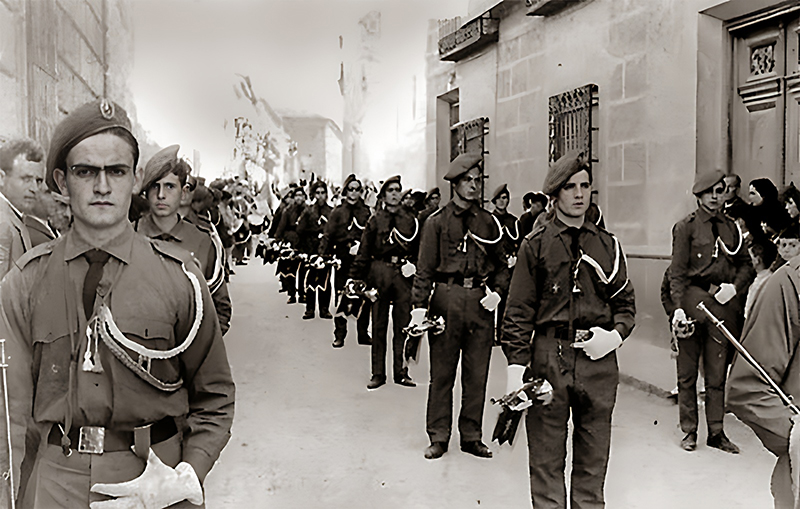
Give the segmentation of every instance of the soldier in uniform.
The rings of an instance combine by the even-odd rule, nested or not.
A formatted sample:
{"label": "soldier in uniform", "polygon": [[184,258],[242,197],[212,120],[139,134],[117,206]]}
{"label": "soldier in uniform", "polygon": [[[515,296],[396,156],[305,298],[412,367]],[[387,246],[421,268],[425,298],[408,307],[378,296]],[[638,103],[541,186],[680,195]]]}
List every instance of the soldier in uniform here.
{"label": "soldier in uniform", "polygon": [[738,447],[729,440],[723,430],[725,380],[728,361],[728,343],[717,329],[696,306],[701,300],[737,337],[741,327],[744,302],[754,274],[740,229],[723,211],[726,187],[722,170],[699,172],[691,191],[697,198],[698,209],[673,226],[672,262],[670,272],[670,288],[673,301],[677,307],[672,316],[673,328],[690,319],[696,320],[694,335],[679,339],[678,367],[679,411],[681,428],[685,434],[680,446],[687,451],[696,450],[698,418],[696,386],[699,360],[702,354],[704,365],[706,419],[708,428],[707,445],[734,454],[739,452]]}
{"label": "soldier in uniform", "polygon": [[[299,247],[299,238],[297,230],[297,225],[299,218],[305,207],[305,194],[300,187],[295,187],[290,191],[291,195],[291,201],[282,214],[278,225],[275,232],[275,238],[288,244],[293,249],[297,251]],[[302,284],[298,278],[298,273],[300,266],[300,259],[293,255],[290,259],[284,259],[279,265],[280,275],[285,281],[285,287],[289,296],[287,303],[292,304],[298,301],[296,296],[298,291],[302,292]]]}
{"label": "soldier in uniform", "polygon": [[[350,269],[359,248],[359,243],[364,229],[371,214],[370,210],[364,203],[361,197],[363,186],[353,173],[345,179],[342,190],[343,199],[341,204],[334,208],[325,227],[324,233],[319,249],[319,254],[323,256],[335,256],[342,261],[341,267],[335,274],[334,284],[337,294],[337,302],[341,298]],[[358,317],[357,323],[358,343],[363,344],[370,344],[371,340],[368,332],[370,312],[368,302]],[[343,316],[335,316],[334,321],[334,340],[332,345],[335,349],[342,347],[347,333],[347,319]]]}
{"label": "soldier in uniform", "polygon": [[141,188],[142,174],[136,167],[139,150],[124,109],[108,100],[98,100],[75,109],[54,130],[47,165],[47,184],[69,197],[74,221],[70,230],[56,240],[37,246],[19,260],[0,285],[0,337],[7,338],[9,392],[14,479],[19,477],[19,462],[24,456],[26,427],[35,425],[43,435],[23,504],[23,508],[88,508],[90,503],[117,497],[109,507],[193,507],[204,502],[202,483],[230,436],[234,405],[234,386],[216,314],[201,272],[183,251],[135,233],[127,217],[131,196]]}
{"label": "soldier in uniform", "polygon": [[[548,405],[529,408],[526,420],[529,454],[529,470],[533,506],[539,509],[567,508],[567,496],[564,476],[568,422],[571,417],[573,426],[571,492],[569,497],[572,509],[604,508],[604,485],[610,448],[611,422],[619,376],[615,351],[633,328],[635,315],[634,291],[628,280],[625,258],[618,240],[614,236],[585,218],[589,204],[592,178],[583,152],[571,151],[551,165],[542,190],[554,200],[554,216],[532,231],[522,242],[511,283],[507,307],[503,323],[503,347],[508,363],[508,392],[523,386],[523,375],[528,365],[533,378],[546,378],[553,386],[553,401]],[[591,339],[582,340],[586,330],[591,331]]]}
{"label": "soldier in uniform", "polygon": [[427,315],[444,317],[446,328],[441,334],[429,334],[431,379],[428,393],[426,426],[431,445],[424,451],[427,459],[439,458],[448,450],[453,418],[453,392],[458,364],[461,359],[462,402],[458,422],[461,450],[482,458],[490,458],[493,454],[482,441],[482,425],[487,377],[494,333],[493,314],[508,283],[508,272],[501,248],[502,230],[498,220],[480,207],[481,154],[466,153],[460,155],[452,161],[444,178],[454,186],[454,197],[438,212],[430,216],[423,227],[416,274],[412,291],[411,325],[421,325]]}
{"label": "soldier in uniform", "polygon": [[419,220],[421,225],[434,213],[439,210],[439,206],[441,201],[441,193],[439,187],[435,187],[427,192],[425,200],[425,207],[419,215]]}
{"label": "soldier in uniform", "polygon": [[392,342],[393,378],[396,384],[411,387],[417,385],[411,380],[403,359],[405,335],[402,331],[403,326],[408,323],[410,315],[410,297],[419,240],[419,221],[405,208],[400,205],[401,182],[399,174],[386,180],[379,191],[378,198],[384,204],[370,218],[362,235],[359,250],[350,272],[350,277],[357,280],[365,280],[368,286],[378,290],[378,300],[372,305],[373,323],[371,367],[372,376],[367,386],[370,390],[378,388],[386,383],[386,357],[389,314],[392,307],[393,338]]}
{"label": "soldier in uniform", "polygon": [[[495,207],[492,213],[499,221],[502,227],[503,233],[501,244],[503,255],[509,270],[509,280],[513,272],[513,268],[516,263],[517,257],[517,252],[522,238],[520,234],[520,225],[516,216],[507,211],[510,200],[510,194],[508,190],[507,184],[502,184],[494,191],[491,201]],[[496,337],[498,342],[501,334],[502,317],[504,313],[507,295],[501,294],[501,300],[496,315]]]}
{"label": "soldier in uniform", "polygon": [[[319,247],[325,226],[332,211],[327,202],[328,196],[327,185],[322,180],[317,180],[311,186],[311,194],[315,200],[313,205],[306,207],[298,220],[297,229],[300,250],[312,258],[318,257]],[[305,278],[298,282],[298,286],[305,292],[306,309],[302,319],[314,319],[317,297],[319,301],[319,317],[325,319],[333,319],[329,309],[332,284],[330,266],[324,265],[320,268],[309,264]],[[321,259],[314,262],[320,263]]]}
{"label": "soldier in uniform", "polygon": [[223,262],[224,254],[221,243],[214,243],[209,229],[204,229],[183,219],[178,212],[190,170],[189,164],[177,156],[179,145],[173,145],[160,151],[151,158],[145,166],[142,188],[150,206],[150,211],[134,223],[134,229],[145,236],[171,243],[187,251],[197,262],[210,290],[223,335],[229,330],[232,306],[225,278]]}

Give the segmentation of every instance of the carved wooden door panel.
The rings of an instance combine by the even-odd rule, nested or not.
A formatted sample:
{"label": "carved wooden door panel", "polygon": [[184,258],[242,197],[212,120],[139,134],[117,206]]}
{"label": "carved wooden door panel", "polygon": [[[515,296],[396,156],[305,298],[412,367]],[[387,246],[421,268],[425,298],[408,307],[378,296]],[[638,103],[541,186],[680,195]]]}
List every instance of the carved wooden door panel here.
{"label": "carved wooden door panel", "polygon": [[768,176],[779,188],[783,182],[783,170],[785,97],[783,91],[785,68],[786,39],[784,27],[777,22],[762,24],[735,32],[733,36],[733,95],[731,107],[731,139],[732,171],[742,177],[744,194],[751,179]]}

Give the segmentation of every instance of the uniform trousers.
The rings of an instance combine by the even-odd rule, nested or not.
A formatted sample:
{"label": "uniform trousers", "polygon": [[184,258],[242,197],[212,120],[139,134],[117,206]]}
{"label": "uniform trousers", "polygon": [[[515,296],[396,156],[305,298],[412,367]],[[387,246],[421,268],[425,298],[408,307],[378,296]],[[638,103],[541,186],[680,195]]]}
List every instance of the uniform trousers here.
{"label": "uniform trousers", "polygon": [[445,331],[441,334],[429,334],[430,366],[430,381],[427,404],[426,427],[431,442],[449,442],[452,430],[453,408],[453,391],[459,360],[461,364],[462,401],[458,421],[458,428],[461,442],[477,441],[482,439],[482,424],[487,380],[494,333],[493,313],[485,309],[479,302],[486,295],[484,286],[468,289],[456,284],[437,283],[431,300],[429,312],[430,317],[441,316],[445,319]]}
{"label": "uniform trousers", "polygon": [[[334,287],[336,291],[336,305],[341,300],[344,289],[353,259],[352,255],[342,259],[341,268],[336,271],[334,279]],[[357,320],[357,331],[360,344],[369,344],[369,331],[368,331],[370,319],[370,302],[365,302],[361,312]],[[336,316],[334,319],[334,337],[344,340],[347,334],[347,319],[343,316]]]}
{"label": "uniform trousers", "polygon": [[698,426],[698,411],[696,387],[699,359],[702,354],[704,368],[706,421],[709,435],[723,431],[724,403],[724,391],[727,374],[728,341],[704,313],[696,309],[697,302],[703,301],[711,312],[718,318],[724,321],[726,326],[734,336],[738,337],[741,308],[740,299],[735,298],[724,306],[718,303],[710,293],[696,286],[689,286],[684,297],[687,317],[696,320],[694,335],[679,339],[677,364],[679,416],[681,429],[684,433],[697,432]]}
{"label": "uniform trousers", "polygon": [[[90,492],[91,486],[97,483],[117,483],[131,480],[139,476],[144,470],[146,462],[130,451],[108,452],[101,454],[82,454],[75,451],[68,457],[64,455],[60,446],[49,444],[45,438],[41,443],[31,477],[22,504],[22,509],[72,509],[89,508],[90,502],[107,500],[111,497]],[[182,459],[182,438],[179,433],[171,438],[150,447],[167,466],[175,467]],[[169,507],[176,509],[185,509],[202,507],[183,501]]]}
{"label": "uniform trousers", "polygon": [[547,406],[535,405],[527,410],[526,425],[528,442],[530,482],[533,505],[536,509],[563,509],[567,507],[564,472],[567,453],[568,422],[571,416],[573,426],[571,487],[570,500],[572,509],[604,508],[604,487],[610,447],[612,413],[615,404],[619,375],[616,353],[613,352],[594,362],[582,350],[571,347],[572,337],[558,338],[557,329],[549,327],[535,333],[533,345],[532,369],[534,378],[546,378],[553,387],[553,401]]}
{"label": "uniform trousers", "polygon": [[386,361],[387,339],[390,305],[392,309],[393,334],[392,343],[393,374],[394,379],[401,378],[405,373],[403,358],[405,335],[402,331],[403,327],[408,324],[410,317],[410,298],[413,279],[404,277],[398,265],[380,261],[373,261],[370,268],[369,280],[374,283],[379,295],[378,299],[372,306],[373,332],[372,336],[371,361],[372,376],[386,377]]}
{"label": "uniform trousers", "polygon": [[[332,293],[331,286],[332,285],[330,269],[328,267],[328,278],[324,286],[325,287],[304,287],[305,295],[306,313],[313,315],[316,309],[317,297],[319,300],[319,305],[320,313],[329,312],[329,307]],[[310,269],[307,273],[306,278],[307,278],[318,269]]]}

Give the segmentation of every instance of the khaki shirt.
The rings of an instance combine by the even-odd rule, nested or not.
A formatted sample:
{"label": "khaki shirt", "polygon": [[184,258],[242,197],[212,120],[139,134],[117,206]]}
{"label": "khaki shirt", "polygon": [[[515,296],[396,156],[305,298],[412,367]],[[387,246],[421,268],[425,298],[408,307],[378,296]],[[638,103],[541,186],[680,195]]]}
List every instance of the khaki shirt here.
{"label": "khaki shirt", "polygon": [[12,263],[32,247],[32,244],[29,233],[23,222],[23,216],[0,192],[0,279],[11,269]]}
{"label": "khaki shirt", "polygon": [[[158,389],[138,376],[115,357],[101,340],[98,347],[103,373],[83,371],[80,366],[87,347],[87,321],[83,310],[82,287],[89,265],[83,254],[94,247],[71,229],[64,236],[33,249],[20,259],[0,285],[0,337],[6,337],[15,470],[24,456],[25,430],[29,417],[42,428],[65,421],[71,370],[74,376],[72,426],[95,425],[124,431],[168,417],[185,417],[188,426],[184,436],[182,460],[191,464],[202,481],[229,439],[234,409],[234,385],[214,308],[206,285],[199,283],[202,299],[202,318],[194,340],[186,350],[171,359],[152,361],[151,374],[168,384],[183,380],[179,389],[170,392]],[[136,234],[129,224],[124,232],[101,247],[110,254],[97,290],[95,311],[102,301],[110,307],[116,325],[127,338],[151,349],[166,350],[181,345],[188,336],[196,318],[195,293],[182,265],[202,282],[203,275],[179,250]]]}

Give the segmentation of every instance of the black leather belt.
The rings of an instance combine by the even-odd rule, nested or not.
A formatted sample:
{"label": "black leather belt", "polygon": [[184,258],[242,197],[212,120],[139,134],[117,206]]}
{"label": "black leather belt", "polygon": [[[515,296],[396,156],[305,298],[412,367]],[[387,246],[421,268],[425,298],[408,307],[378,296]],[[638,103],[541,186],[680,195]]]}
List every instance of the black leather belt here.
{"label": "black leather belt", "polygon": [[[71,443],[70,448],[80,452],[92,452],[97,453],[123,451],[130,451],[134,443],[134,430],[122,431],[95,426],[73,427],[68,434]],[[166,417],[150,426],[150,443],[155,444],[171,439],[178,431],[173,417]],[[52,445],[61,445],[62,432],[59,423],[54,423],[51,428],[48,438],[48,443]],[[82,445],[87,442],[96,442],[98,435],[102,435],[100,450],[82,450]],[[95,447],[94,443],[86,447]]]}
{"label": "black leather belt", "polygon": [[465,277],[461,275],[454,275],[450,276],[446,275],[442,275],[436,278],[436,283],[449,284],[454,284],[468,289],[485,287],[485,279],[477,276],[473,277]]}

